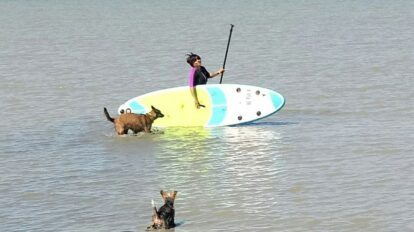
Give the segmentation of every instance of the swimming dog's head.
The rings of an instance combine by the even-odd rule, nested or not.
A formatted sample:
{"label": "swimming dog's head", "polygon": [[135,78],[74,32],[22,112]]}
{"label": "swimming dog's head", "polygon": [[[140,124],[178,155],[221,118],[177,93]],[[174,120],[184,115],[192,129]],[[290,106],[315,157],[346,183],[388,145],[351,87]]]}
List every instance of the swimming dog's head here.
{"label": "swimming dog's head", "polygon": [[178,192],[176,191],[165,191],[161,190],[160,193],[163,199],[165,204],[171,206],[169,207],[173,207],[173,206],[175,199],[176,196]]}

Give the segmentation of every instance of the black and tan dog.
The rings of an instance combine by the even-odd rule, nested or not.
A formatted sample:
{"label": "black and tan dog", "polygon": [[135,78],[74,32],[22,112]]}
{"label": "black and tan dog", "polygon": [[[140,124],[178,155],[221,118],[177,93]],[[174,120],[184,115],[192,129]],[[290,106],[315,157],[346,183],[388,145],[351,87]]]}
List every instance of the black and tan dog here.
{"label": "black and tan dog", "polygon": [[147,133],[151,132],[152,123],[158,118],[164,117],[160,110],[156,109],[155,107],[151,106],[152,110],[145,114],[137,114],[129,112],[121,114],[118,118],[112,118],[109,114],[106,108],[104,108],[104,113],[108,120],[114,123],[115,129],[118,135],[128,134],[128,130],[132,130],[134,134],[143,131]]}
{"label": "black and tan dog", "polygon": [[153,211],[152,220],[151,224],[147,227],[147,230],[158,229],[167,229],[174,228],[176,225],[174,220],[175,214],[174,204],[175,198],[177,194],[177,191],[172,191],[168,192],[161,190],[160,193],[164,201],[164,205],[158,210],[157,209],[153,202],[152,201],[153,207]]}

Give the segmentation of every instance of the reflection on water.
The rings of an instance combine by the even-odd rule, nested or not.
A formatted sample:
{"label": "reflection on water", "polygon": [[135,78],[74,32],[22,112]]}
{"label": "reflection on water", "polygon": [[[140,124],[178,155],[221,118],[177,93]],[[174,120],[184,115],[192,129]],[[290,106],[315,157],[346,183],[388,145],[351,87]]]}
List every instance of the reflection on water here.
{"label": "reflection on water", "polygon": [[226,154],[224,160],[229,168],[230,166],[236,175],[238,176],[254,175],[252,176],[262,179],[266,171],[270,168],[274,171],[280,170],[279,149],[281,134],[277,132],[277,127],[240,126],[242,127],[227,127],[220,130],[220,140],[222,143],[223,150]]}
{"label": "reflection on water", "polygon": [[273,154],[277,153],[277,148],[281,139],[281,134],[276,131],[277,127],[237,126],[235,127],[207,128],[198,127],[186,128],[165,128],[163,136],[158,137],[159,147],[159,151],[158,155],[160,159],[173,159],[178,162],[208,161],[213,158],[213,160],[220,158],[227,162],[234,162],[241,159],[259,160],[264,157],[267,160],[275,158]]}
{"label": "reflection on water", "polygon": [[191,151],[200,153],[207,145],[209,150],[215,147],[214,144],[223,144],[230,145],[228,147],[236,151],[245,151],[244,149],[252,150],[256,151],[257,148],[265,149],[269,146],[269,142],[281,139],[281,135],[276,131],[277,127],[250,125],[243,126],[223,127],[214,128],[192,127],[176,127],[164,129],[164,136],[160,137],[160,142],[164,142],[163,145],[164,149],[181,150],[186,147]]}

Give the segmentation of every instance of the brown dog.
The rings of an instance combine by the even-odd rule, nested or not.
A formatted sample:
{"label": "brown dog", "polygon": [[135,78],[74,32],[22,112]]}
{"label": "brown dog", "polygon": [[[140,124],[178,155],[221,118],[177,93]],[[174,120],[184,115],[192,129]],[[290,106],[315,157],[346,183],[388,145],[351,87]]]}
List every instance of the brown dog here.
{"label": "brown dog", "polygon": [[164,201],[164,204],[158,211],[152,200],[153,210],[152,223],[147,228],[147,230],[156,229],[167,229],[174,228],[176,225],[174,220],[175,216],[174,202],[177,194],[177,191],[172,191],[168,192],[161,190],[160,193]]}
{"label": "brown dog", "polygon": [[160,110],[156,109],[155,107],[151,106],[152,110],[145,114],[126,113],[122,114],[117,118],[112,118],[109,114],[106,108],[104,108],[104,113],[108,120],[114,123],[115,129],[118,135],[128,134],[128,130],[132,130],[135,134],[144,130],[147,134],[151,132],[152,123],[158,118],[164,117]]}

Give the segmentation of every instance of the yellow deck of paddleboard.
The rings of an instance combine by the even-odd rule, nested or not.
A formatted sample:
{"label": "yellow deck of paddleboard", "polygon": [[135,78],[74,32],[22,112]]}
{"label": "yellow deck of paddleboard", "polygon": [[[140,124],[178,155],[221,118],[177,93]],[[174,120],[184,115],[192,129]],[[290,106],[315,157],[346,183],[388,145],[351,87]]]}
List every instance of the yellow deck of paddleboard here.
{"label": "yellow deck of paddleboard", "polygon": [[158,94],[154,94],[144,95],[139,98],[139,102],[149,111],[152,105],[158,109],[160,109],[164,115],[164,118],[159,118],[154,121],[153,126],[158,127],[181,126],[205,126],[208,122],[212,113],[211,100],[206,90],[202,89],[197,89],[197,95],[200,103],[207,107],[197,109],[194,103],[194,99],[191,94],[189,88],[177,88],[170,91],[162,92],[158,92]]}

